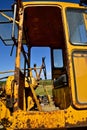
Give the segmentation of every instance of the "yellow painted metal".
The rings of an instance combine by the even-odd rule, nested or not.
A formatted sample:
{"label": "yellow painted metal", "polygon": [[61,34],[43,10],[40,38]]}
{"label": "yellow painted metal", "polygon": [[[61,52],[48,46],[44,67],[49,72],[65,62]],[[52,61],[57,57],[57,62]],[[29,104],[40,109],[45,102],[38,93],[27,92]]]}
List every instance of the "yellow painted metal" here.
{"label": "yellow painted metal", "polygon": [[35,102],[37,105],[38,110],[41,111],[42,110],[41,106],[39,102],[39,100],[38,100],[33,87],[31,83],[30,85],[30,88],[32,92]]}
{"label": "yellow painted metal", "polygon": [[[64,119],[64,111],[61,111],[57,112],[59,111],[47,112],[36,112],[30,111],[28,112],[19,110],[15,112],[13,116],[14,116],[14,122],[11,127],[16,129],[16,127],[21,129],[34,128],[40,128],[38,129],[45,128],[43,129],[48,128],[57,128],[64,127],[65,122]],[[17,127],[16,125],[17,123]]]}
{"label": "yellow painted metal", "polygon": [[27,111],[28,111],[32,108],[34,107],[34,100],[33,102],[32,97],[28,96],[28,106]]}
{"label": "yellow painted metal", "polygon": [[[63,110],[50,111],[50,112],[31,111],[20,110],[20,109],[13,112],[11,116],[10,111],[6,106],[5,102],[2,101],[4,100],[0,100],[0,121],[5,118],[10,122],[10,124],[9,126],[5,126],[7,130],[21,129],[40,128],[40,129],[43,128],[62,128],[74,126],[87,125],[87,110],[79,110],[75,109],[71,106]],[[41,2],[29,2],[23,3],[24,8],[25,8],[30,5],[31,6],[36,4],[37,5],[46,5],[61,6],[62,8],[63,18],[65,30],[66,41],[68,54],[69,62],[69,70],[70,80],[69,84],[72,95],[71,100],[72,98],[72,102],[75,106],[76,102],[75,89],[74,81],[74,77],[72,61],[72,56],[71,56],[74,49],[83,49],[85,48],[82,46],[74,46],[69,43],[69,37],[67,23],[66,17],[65,10],[67,7],[81,8],[85,8],[86,7],[81,7],[77,4],[73,4],[60,2],[43,2],[39,1]],[[14,77],[12,76],[7,79],[6,88],[6,94],[8,95],[12,95],[12,93],[11,84],[14,79]],[[84,84],[84,80],[86,79],[87,73],[86,71],[85,73],[84,71],[84,76],[80,81],[80,77],[77,77],[77,80],[78,84]],[[78,62],[77,58],[73,59],[75,60],[76,73],[80,73],[81,73],[82,70],[80,72],[78,71],[82,68],[78,67]],[[79,62],[82,66],[82,62],[84,65],[84,70],[85,72],[86,68],[86,65],[84,60],[83,59],[79,60]],[[18,55],[18,59],[17,57],[16,61],[17,66],[19,69],[20,63],[17,64],[19,57]],[[18,96],[16,92],[18,89],[18,87],[15,91],[15,97]],[[28,97],[28,101],[29,103],[33,100]],[[81,99],[81,97],[84,95],[81,95],[79,96],[81,100],[83,101],[86,99]],[[82,89],[80,86],[79,93],[79,95]],[[30,85],[26,83],[25,87],[27,87]],[[34,88],[31,83],[30,87],[33,88]],[[19,39],[19,43],[21,40],[21,36]],[[86,94],[86,90],[84,90],[85,95]],[[20,52],[18,49],[18,53],[20,56],[19,52]],[[30,109],[30,105],[28,108],[28,110]],[[87,48],[87,47],[85,47],[86,50]],[[20,50],[20,45],[19,48]],[[31,105],[33,104],[32,102]],[[83,73],[82,71],[82,75]]]}
{"label": "yellow painted metal", "polygon": [[[18,127],[19,128],[21,129],[26,128],[57,128],[68,127],[75,126],[86,125],[87,121],[87,110],[76,110],[71,106],[69,106],[69,107],[63,110],[59,110],[48,112],[39,112],[33,111],[35,112],[29,111],[29,112],[18,110],[17,111],[13,113],[14,117],[14,122],[11,127],[14,128]],[[71,56],[74,49],[84,49],[84,47],[81,46],[81,47],[71,45],[69,41],[69,36],[67,23],[65,11],[67,7],[80,8],[84,8],[86,7],[81,7],[77,4],[73,4],[60,2],[43,2],[39,1],[41,2],[23,2],[23,8],[25,8],[29,6],[33,6],[36,5],[41,6],[41,5],[45,6],[47,5],[58,6],[62,8],[63,19],[65,31],[66,41],[68,54],[69,62],[69,70],[70,80],[69,84],[70,88],[69,89],[71,90],[72,94],[71,98],[74,105],[75,99],[76,101],[75,90],[74,78],[73,69],[72,60],[72,56]],[[85,47],[86,50],[87,48],[87,47]],[[16,125],[17,123],[17,127]]]}
{"label": "yellow painted metal", "polygon": [[10,111],[9,110],[6,106],[6,104],[4,100],[0,99],[0,129],[7,129],[5,130],[9,129],[7,130],[11,129],[9,128],[12,124],[13,118],[11,115]]}
{"label": "yellow painted metal", "polygon": [[74,56],[73,57],[74,61],[72,62],[74,62],[75,76],[76,84],[76,88],[77,102],[82,103],[87,103],[87,91],[86,93],[87,89],[86,87],[87,85],[87,54],[83,54],[79,53],[81,54],[78,53],[77,54],[73,54]]}
{"label": "yellow painted metal", "polygon": [[[9,125],[5,124],[4,124],[6,128],[6,130],[22,129],[39,128],[39,129],[44,128],[44,129],[51,128],[60,128],[75,127],[79,126],[79,127],[84,125],[84,127],[87,123],[87,118],[86,120],[87,114],[87,110],[76,110],[70,106],[70,107],[64,110],[60,110],[48,112],[44,112],[28,111],[18,110],[13,113],[11,117],[9,110],[7,112],[7,108],[4,106],[2,106],[3,110],[2,108],[2,114],[0,111],[0,118],[1,122],[5,120],[4,119],[8,121]],[[1,105],[2,105],[1,101],[0,104]],[[1,112],[1,108],[0,110]]]}
{"label": "yellow painted metal", "polygon": [[6,108],[6,106],[5,102],[0,99],[0,120],[4,118],[8,118],[10,116],[10,112],[8,108]]}
{"label": "yellow painted metal", "polygon": [[84,20],[86,31],[87,29],[87,14],[83,14],[84,18]]}
{"label": "yellow painted metal", "polygon": [[69,108],[65,110],[65,125],[69,127],[72,127],[70,126],[75,127],[79,126],[80,127],[81,126],[82,127],[84,123],[84,126],[87,126],[87,110],[78,110],[77,108],[77,110],[73,108],[70,106]]}
{"label": "yellow painted metal", "polygon": [[[79,86],[81,89],[79,89],[80,91],[79,92],[81,92],[81,90],[82,90],[83,93],[84,93],[84,91],[86,91],[85,89],[87,88],[84,89],[84,86],[86,81],[86,77],[85,77],[85,79],[83,78],[82,79],[81,78],[75,79],[75,76],[73,71],[73,60],[72,60],[72,53],[75,48],[75,50],[84,50],[84,47],[83,46],[76,46],[75,47],[71,45],[70,44],[69,42],[67,43],[67,48],[68,48],[68,57],[69,57],[69,69],[71,70],[69,72],[70,73],[70,82],[69,83],[71,87],[70,88],[71,89],[72,95],[71,95],[71,100],[72,100],[74,106],[80,109],[84,109],[84,108],[87,108],[87,105],[85,104],[82,105],[82,104],[80,104],[78,105],[76,99],[77,97],[76,97],[76,88],[75,88],[75,82],[76,82],[76,80],[79,80],[77,81],[81,85]],[[83,75],[83,73],[85,73],[85,75],[84,76],[86,76],[86,70],[85,70],[86,64],[84,63],[84,61],[81,60],[79,61],[81,63],[78,65],[78,63],[77,60],[75,60],[75,65],[76,65],[76,68],[75,69],[78,67],[78,70],[76,70],[76,73],[78,71],[78,73],[82,72],[82,75]],[[80,100],[82,98],[81,95],[79,95],[80,96]],[[87,47],[85,46],[85,49],[87,50]],[[85,70],[85,72],[82,72],[82,70],[84,71]],[[68,39],[68,36],[67,36],[67,39]],[[85,98],[85,96],[83,96]],[[81,93],[78,93],[81,94]],[[84,64],[82,65],[82,64]],[[84,83],[82,84],[82,83]],[[84,67],[85,66],[85,67]],[[83,67],[83,68],[82,67]],[[78,76],[79,76],[79,75]],[[81,79],[81,80],[80,79]],[[84,82],[85,81],[85,82]],[[83,89],[83,90],[82,89]],[[85,92],[86,93],[86,92]],[[84,95],[84,94],[83,94]],[[82,100],[83,100],[83,99]],[[84,100],[85,100],[85,99]]]}
{"label": "yellow painted metal", "polygon": [[[71,95],[72,104],[75,105],[73,106],[79,109],[83,109],[85,108],[86,110],[87,106],[86,104],[78,104],[76,100],[77,96],[76,98],[76,90],[75,86],[76,78],[74,74],[73,65],[72,54],[75,50],[77,51],[81,50],[79,51],[85,50],[83,51],[87,50],[87,46],[86,45],[84,49],[84,46],[74,46],[74,45],[70,43],[69,27],[68,27],[66,15],[65,8],[69,7],[73,8],[77,9],[75,8],[81,9],[79,8],[83,9],[87,9],[83,6],[80,6],[77,4],[74,5],[74,4],[67,5],[67,4],[68,3],[64,4],[63,13],[64,14],[63,17],[65,32],[65,33],[67,48],[69,63],[69,67],[68,65],[69,69],[68,68],[70,77],[69,83],[70,89],[72,94]],[[75,62],[76,68],[75,68],[77,73],[81,73],[82,71],[82,76],[84,72],[85,80],[83,77],[80,81],[79,74],[77,78],[79,85],[80,83],[80,89],[81,87],[80,91],[81,92],[81,90],[84,91],[82,92],[87,91],[85,90],[82,90],[83,88],[84,88],[84,84],[86,83],[86,74],[87,76],[86,71],[87,71],[86,68],[86,64],[85,60],[80,60],[78,64],[77,58],[75,58]],[[85,25],[86,23],[86,18],[85,20]],[[80,97],[81,98],[82,98],[81,95],[79,95]],[[84,97],[85,99],[85,94]],[[78,70],[77,68],[78,66]],[[82,94],[80,93],[78,93],[80,94]],[[85,58],[86,60],[86,57]]]}
{"label": "yellow painted metal", "polygon": [[69,92],[69,87],[66,86],[64,87],[53,89],[53,95],[54,101],[57,107],[58,105],[59,109],[65,109],[69,107],[70,103],[70,92],[69,94],[70,90]]}
{"label": "yellow painted metal", "polygon": [[[25,78],[25,87],[28,88],[30,84],[32,84],[32,87],[35,88],[38,86],[38,83],[34,77],[27,77],[29,78]],[[29,83],[30,81],[31,83]]]}
{"label": "yellow painted metal", "polygon": [[5,86],[6,91],[6,95],[12,95],[12,86],[11,88],[12,84],[13,79],[14,81],[14,76],[9,76],[6,82],[6,88]]}
{"label": "yellow painted metal", "polygon": [[85,10],[85,7],[83,6],[79,6],[79,4],[66,2],[61,2],[53,1],[47,2],[49,1],[39,1],[41,2],[37,1],[31,1],[27,2],[22,2],[23,8],[25,8],[29,6],[37,5],[40,6],[45,6],[43,5],[48,6],[49,5],[50,7],[50,5],[54,6],[58,6],[63,7],[63,9],[67,8],[68,7],[80,8],[84,8]]}
{"label": "yellow painted metal", "polygon": [[[17,86],[18,85],[14,84],[14,76],[9,76],[6,82],[6,88],[5,86],[6,94],[6,95],[10,95],[12,98],[12,94],[14,90],[14,99],[17,100],[18,95],[17,90]],[[36,86],[37,88],[38,82],[36,82],[35,78],[31,77],[27,78],[25,78],[25,89],[26,87],[30,88],[33,95],[35,101],[38,107],[38,110],[41,111],[42,110],[36,95],[35,92],[34,88],[35,90]],[[33,108],[34,104],[34,101],[33,103],[32,97],[29,96],[28,99],[28,110],[32,109],[31,108],[31,105]],[[25,102],[24,105],[24,109],[26,105],[26,104]],[[32,82],[31,83],[29,82],[28,81],[28,80]],[[16,107],[16,102],[15,105]]]}

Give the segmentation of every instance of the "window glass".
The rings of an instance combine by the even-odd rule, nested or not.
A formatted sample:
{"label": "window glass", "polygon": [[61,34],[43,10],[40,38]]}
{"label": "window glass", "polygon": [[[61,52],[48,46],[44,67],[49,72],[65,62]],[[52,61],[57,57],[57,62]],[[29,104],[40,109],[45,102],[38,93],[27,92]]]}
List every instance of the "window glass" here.
{"label": "window glass", "polygon": [[[35,63],[36,65],[37,66],[35,67],[40,68],[42,64],[42,58],[45,58],[45,63],[46,71],[47,79],[51,79],[52,78],[51,74],[52,76],[51,71],[51,61],[50,52],[50,48],[48,47],[32,47],[31,50],[31,57],[30,64],[31,68],[33,68]],[[42,70],[40,78],[42,79],[46,78],[44,76],[44,74],[43,70]],[[36,76],[34,72],[33,74],[34,78]],[[38,73],[39,73],[39,71],[41,70],[37,69]]]}
{"label": "window glass", "polygon": [[67,17],[68,23],[69,33],[70,41],[74,44],[78,44],[87,45],[87,26],[86,28],[87,24],[87,19],[86,21],[87,14],[87,10],[83,10],[75,9],[68,8],[67,11]]}
{"label": "window glass", "polygon": [[63,58],[62,49],[54,49],[53,52],[54,63],[54,67],[57,68],[62,68],[63,66]]}

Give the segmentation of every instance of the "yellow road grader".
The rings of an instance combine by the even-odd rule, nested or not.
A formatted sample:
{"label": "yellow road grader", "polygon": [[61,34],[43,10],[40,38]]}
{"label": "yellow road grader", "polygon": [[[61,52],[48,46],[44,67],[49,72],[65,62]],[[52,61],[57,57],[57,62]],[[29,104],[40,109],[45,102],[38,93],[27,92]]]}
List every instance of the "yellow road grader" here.
{"label": "yellow road grader", "polygon": [[[15,65],[14,70],[9,70],[4,72],[0,72],[0,74],[11,74],[0,78],[1,82],[5,78],[5,85],[0,87],[0,130],[26,130],[33,129],[41,130],[41,129],[45,130],[52,129],[50,130],[59,129],[87,129],[87,4],[86,0],[81,0],[80,3],[76,3],[53,1],[31,1],[25,2],[18,0],[12,6],[13,17],[10,16],[10,11],[4,10],[0,10],[0,27],[6,24],[12,24],[12,29],[11,38],[7,40],[5,36],[4,38],[1,32],[0,37],[5,46],[12,46],[11,55],[15,46],[16,50],[15,59]],[[48,70],[46,67],[50,67],[51,81],[51,95],[49,95],[46,86],[48,85],[44,84],[44,89],[46,94],[42,96],[46,98],[46,103],[42,103],[42,99],[41,95],[37,94],[36,91],[39,88],[41,91],[40,82],[44,80],[40,78],[42,73],[46,82],[48,75]],[[42,49],[44,47],[45,51],[44,52],[44,56],[46,53],[46,49],[48,49],[49,57],[48,63],[45,62],[45,57],[42,57],[42,61],[41,65],[37,68],[36,62],[31,68],[32,53],[37,54],[39,53],[38,49],[37,52],[32,50],[36,48]],[[36,57],[39,59],[42,52]],[[4,18],[8,22],[1,21]],[[8,33],[8,29],[7,31],[3,33]],[[33,59],[35,59],[35,55]]]}

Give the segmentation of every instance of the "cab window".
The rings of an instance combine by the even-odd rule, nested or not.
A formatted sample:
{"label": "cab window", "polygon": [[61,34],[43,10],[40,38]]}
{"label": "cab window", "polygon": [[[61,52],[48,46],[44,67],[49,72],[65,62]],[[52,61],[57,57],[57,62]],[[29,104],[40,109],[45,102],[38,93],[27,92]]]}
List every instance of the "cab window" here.
{"label": "cab window", "polygon": [[67,19],[68,23],[69,35],[70,42],[75,45],[87,45],[87,26],[86,28],[87,24],[87,21],[85,17],[87,16],[87,10],[75,9],[68,8],[66,14],[67,12]]}
{"label": "cab window", "polygon": [[53,52],[54,65],[55,68],[62,68],[63,66],[63,58],[62,49],[54,49]]}

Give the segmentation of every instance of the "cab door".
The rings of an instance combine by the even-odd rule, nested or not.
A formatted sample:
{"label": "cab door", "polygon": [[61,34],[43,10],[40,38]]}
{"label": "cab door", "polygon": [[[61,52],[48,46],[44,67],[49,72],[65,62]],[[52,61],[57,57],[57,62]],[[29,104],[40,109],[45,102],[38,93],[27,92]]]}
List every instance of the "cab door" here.
{"label": "cab door", "polygon": [[73,105],[78,109],[82,109],[87,108],[87,34],[86,21],[83,16],[87,14],[87,10],[78,8],[67,8],[66,15],[67,19],[68,31],[69,41],[67,45],[68,45],[68,49],[70,62],[70,77],[72,98]]}

